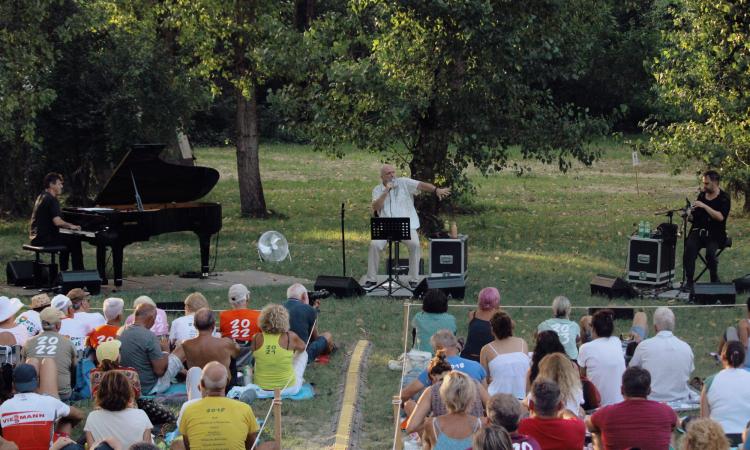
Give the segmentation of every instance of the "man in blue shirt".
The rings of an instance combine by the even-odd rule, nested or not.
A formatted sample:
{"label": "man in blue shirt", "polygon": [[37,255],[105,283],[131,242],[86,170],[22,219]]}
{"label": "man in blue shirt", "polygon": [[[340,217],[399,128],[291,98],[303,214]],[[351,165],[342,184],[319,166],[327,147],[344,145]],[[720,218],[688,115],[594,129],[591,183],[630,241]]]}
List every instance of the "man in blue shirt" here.
{"label": "man in blue shirt", "polygon": [[[452,366],[453,370],[457,370],[462,372],[486,386],[486,371],[480,364],[475,361],[463,358],[459,356],[460,350],[457,338],[450,330],[444,329],[436,332],[430,340],[435,352],[441,349],[446,353],[446,361]],[[424,389],[432,384],[427,370],[423,370],[415,380],[402,389],[401,394],[401,399],[405,402],[413,397]]]}
{"label": "man in blue shirt", "polygon": [[307,290],[302,284],[296,283],[287,288],[287,301],[282,305],[288,310],[290,318],[290,330],[297,334],[303,341],[307,342],[308,363],[313,362],[320,354],[330,353],[334,346],[332,334],[329,332],[318,333],[318,329],[316,321],[319,311],[319,300],[316,300],[313,306],[310,305]]}

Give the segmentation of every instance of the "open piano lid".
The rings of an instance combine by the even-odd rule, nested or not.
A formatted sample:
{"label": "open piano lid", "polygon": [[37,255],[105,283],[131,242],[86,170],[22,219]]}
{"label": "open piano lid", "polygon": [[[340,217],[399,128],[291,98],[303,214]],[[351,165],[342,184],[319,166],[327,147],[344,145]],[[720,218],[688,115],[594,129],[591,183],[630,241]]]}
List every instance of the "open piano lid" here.
{"label": "open piano lid", "polygon": [[135,144],[128,152],[118,165],[94,201],[98,205],[120,205],[135,204],[135,193],[131,173],[136,183],[143,203],[180,203],[193,201],[201,198],[211,191],[218,181],[219,173],[214,168],[185,166],[167,163],[158,156],[165,147],[165,144]]}

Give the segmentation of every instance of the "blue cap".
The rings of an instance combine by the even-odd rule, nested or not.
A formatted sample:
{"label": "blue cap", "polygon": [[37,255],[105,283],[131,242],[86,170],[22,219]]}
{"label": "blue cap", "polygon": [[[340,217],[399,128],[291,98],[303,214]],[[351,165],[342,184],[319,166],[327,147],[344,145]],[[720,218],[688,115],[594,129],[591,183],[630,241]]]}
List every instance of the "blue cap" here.
{"label": "blue cap", "polygon": [[20,393],[31,392],[35,391],[39,384],[37,374],[35,367],[29,364],[20,364],[15,368],[13,378],[16,391]]}

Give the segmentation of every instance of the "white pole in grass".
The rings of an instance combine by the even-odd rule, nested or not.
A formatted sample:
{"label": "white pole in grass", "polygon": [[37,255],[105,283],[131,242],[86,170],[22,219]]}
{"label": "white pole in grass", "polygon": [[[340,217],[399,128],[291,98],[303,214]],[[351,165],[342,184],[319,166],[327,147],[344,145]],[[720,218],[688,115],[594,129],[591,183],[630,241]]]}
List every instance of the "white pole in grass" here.
{"label": "white pole in grass", "polygon": [[634,167],[637,192],[638,196],[640,194],[639,192],[638,171],[638,167],[640,164],[639,155],[637,150],[632,151],[632,164]]}

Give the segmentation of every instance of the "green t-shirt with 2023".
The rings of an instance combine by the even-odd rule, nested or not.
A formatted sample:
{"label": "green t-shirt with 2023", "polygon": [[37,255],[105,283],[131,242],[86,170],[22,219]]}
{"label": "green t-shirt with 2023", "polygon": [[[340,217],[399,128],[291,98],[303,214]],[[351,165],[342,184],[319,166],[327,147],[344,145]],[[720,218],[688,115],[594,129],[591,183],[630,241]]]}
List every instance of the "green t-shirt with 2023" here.
{"label": "green t-shirt with 2023", "polygon": [[551,318],[539,324],[537,331],[539,332],[549,330],[555,331],[565,349],[566,353],[570,359],[575,360],[578,358],[578,349],[576,344],[576,340],[580,335],[580,328],[577,323],[568,319],[560,318]]}

